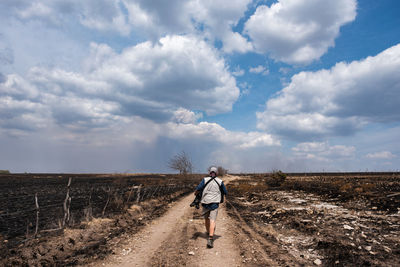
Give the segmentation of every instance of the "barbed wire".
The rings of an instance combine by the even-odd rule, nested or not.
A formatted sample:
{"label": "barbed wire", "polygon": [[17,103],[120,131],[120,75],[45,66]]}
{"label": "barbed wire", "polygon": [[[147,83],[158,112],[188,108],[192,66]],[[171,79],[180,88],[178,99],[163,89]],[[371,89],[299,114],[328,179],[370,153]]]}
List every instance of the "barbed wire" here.
{"label": "barbed wire", "polygon": [[[35,227],[39,229],[39,233],[49,230],[54,230],[54,226],[60,223],[64,215],[63,204],[63,199],[66,193],[66,185],[54,184],[47,186],[39,187],[32,190],[29,194],[22,192],[20,196],[15,193],[11,196],[4,197],[0,197],[0,238],[7,239],[14,239],[14,242],[8,242],[9,245],[16,244],[32,239],[28,235],[33,233]],[[94,188],[93,185],[82,188],[75,186],[70,188],[70,204],[69,208],[74,220],[75,224],[79,223],[85,218],[85,210],[90,208],[92,213],[91,216],[106,216],[121,212],[125,209],[127,205],[170,194],[179,191],[191,191],[194,185],[180,184],[164,184],[148,185],[131,183],[130,185],[126,186],[111,183]],[[35,194],[37,194],[39,209],[35,206]],[[117,200],[123,203],[114,204]],[[39,215],[38,210],[40,210],[40,217],[35,217]],[[38,227],[35,222],[39,223]]]}

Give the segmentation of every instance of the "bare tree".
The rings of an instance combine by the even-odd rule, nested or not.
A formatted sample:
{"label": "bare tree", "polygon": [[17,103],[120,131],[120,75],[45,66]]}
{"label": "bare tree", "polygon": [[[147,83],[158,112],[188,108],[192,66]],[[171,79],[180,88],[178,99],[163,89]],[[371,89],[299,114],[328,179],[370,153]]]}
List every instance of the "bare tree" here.
{"label": "bare tree", "polygon": [[185,175],[189,173],[192,173],[193,167],[192,161],[191,160],[188,154],[184,151],[181,152],[170,159],[168,163],[168,167],[175,170],[178,170],[180,173]]}
{"label": "bare tree", "polygon": [[219,166],[217,167],[218,171],[218,176],[222,176],[221,177],[226,175],[228,172],[229,171],[221,166]]}

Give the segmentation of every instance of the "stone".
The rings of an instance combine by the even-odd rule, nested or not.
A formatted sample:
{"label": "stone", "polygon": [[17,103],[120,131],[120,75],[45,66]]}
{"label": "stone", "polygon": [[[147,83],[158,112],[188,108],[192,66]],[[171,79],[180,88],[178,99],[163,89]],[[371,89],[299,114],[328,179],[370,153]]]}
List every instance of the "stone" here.
{"label": "stone", "polygon": [[316,259],[315,261],[314,259],[314,264],[319,266],[320,264],[321,266],[322,262],[320,259]]}
{"label": "stone", "polygon": [[194,251],[190,251],[188,254],[193,256],[194,254],[195,256],[195,252]]}
{"label": "stone", "polygon": [[353,230],[354,228],[348,225],[343,225],[343,228],[347,230]]}
{"label": "stone", "polygon": [[367,237],[364,233],[365,232],[361,232],[361,236],[364,238],[368,238]]}
{"label": "stone", "polygon": [[392,251],[389,247],[385,246],[383,246],[384,250],[389,253],[393,252]]}

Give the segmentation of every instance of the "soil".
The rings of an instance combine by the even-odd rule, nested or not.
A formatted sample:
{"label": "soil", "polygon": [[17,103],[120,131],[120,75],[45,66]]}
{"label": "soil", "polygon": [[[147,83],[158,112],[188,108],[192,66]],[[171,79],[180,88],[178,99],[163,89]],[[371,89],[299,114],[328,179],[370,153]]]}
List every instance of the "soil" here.
{"label": "soil", "polygon": [[[220,205],[215,236],[214,248],[210,249],[206,247],[207,238],[204,226],[204,221],[199,210],[189,207],[194,196],[188,196],[183,199],[171,205],[170,210],[163,216],[152,222],[142,230],[114,248],[113,255],[102,261],[94,262],[88,266],[203,266],[294,266],[308,265],[309,261],[294,257],[278,244],[265,238],[265,234],[259,232],[248,224],[234,207],[229,200],[224,204]],[[223,180],[227,185],[240,178],[235,176],[225,176]]]}
{"label": "soil", "polygon": [[[199,210],[189,206],[195,196],[190,195],[177,202],[169,204],[171,207],[165,215],[153,221],[140,231],[113,248],[113,255],[104,260],[91,263],[89,266],[206,266],[242,266],[244,260],[240,253],[240,249],[236,240],[237,234],[234,223],[226,213],[225,203],[220,206],[217,222],[217,229],[214,238],[214,248],[210,249],[206,248],[207,238],[204,225],[204,220]],[[227,183],[237,177],[228,177],[223,180]]]}
{"label": "soil", "polygon": [[66,266],[81,265],[101,259],[103,259],[113,252],[112,248],[119,245],[122,240],[126,240],[128,237],[146,227],[148,223],[161,216],[171,207],[165,203],[181,199],[185,194],[182,190],[166,197],[161,197],[142,202],[138,205],[134,204],[123,214],[118,215],[111,218],[94,218],[89,221],[83,222],[78,227],[40,233],[43,235],[36,238],[27,240],[16,247],[9,248],[6,246],[8,242],[0,237],[0,253],[5,256],[0,259],[0,266]]}
{"label": "soil", "polygon": [[[249,177],[235,181],[230,187],[231,200],[228,204],[228,212],[236,221],[249,240],[255,240],[272,259],[277,259],[277,263],[270,263],[266,258],[263,263],[276,266],[310,266],[314,265],[331,266],[400,266],[400,217],[399,194],[383,189],[390,183],[391,189],[399,187],[400,179],[377,179],[369,177],[364,181],[372,191],[365,190],[364,194],[349,194],[348,188],[359,188],[363,186],[363,182],[352,179],[351,186],[345,183],[347,192],[342,189],[337,192],[332,189],[330,181],[328,190],[316,182],[310,190],[286,190],[287,184],[277,188],[271,188],[265,185],[265,180]],[[375,200],[383,199],[391,205],[378,205],[383,202]],[[247,249],[244,245],[241,252],[249,254]],[[253,259],[252,263],[256,264],[261,261]]]}
{"label": "soil", "polygon": [[80,229],[66,229],[63,234],[45,239],[34,240],[22,247],[8,252],[8,258],[3,265],[19,265],[42,266],[66,265],[101,266],[400,266],[400,234],[399,177],[372,177],[352,179],[328,178],[297,178],[289,177],[280,185],[272,188],[265,177],[227,175],[223,179],[227,186],[229,194],[219,211],[213,249],[206,248],[207,237],[205,233],[204,222],[199,210],[188,206],[194,198],[192,194],[182,197],[182,193],[170,198],[156,199],[142,202],[140,206],[132,205],[127,213],[106,219],[96,219],[89,222]]}

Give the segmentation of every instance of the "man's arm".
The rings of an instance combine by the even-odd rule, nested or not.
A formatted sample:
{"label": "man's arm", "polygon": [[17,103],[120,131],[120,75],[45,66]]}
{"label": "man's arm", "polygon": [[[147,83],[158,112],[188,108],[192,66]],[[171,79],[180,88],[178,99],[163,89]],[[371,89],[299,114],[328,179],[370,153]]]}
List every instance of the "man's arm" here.
{"label": "man's arm", "polygon": [[228,193],[226,188],[223,182],[221,183],[221,187],[222,189],[224,194],[227,195]]}
{"label": "man's arm", "polygon": [[196,188],[194,194],[196,195],[201,191],[203,190],[205,185],[205,181],[204,181],[205,179],[203,178],[201,182]]}

